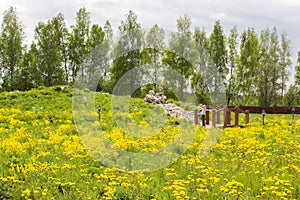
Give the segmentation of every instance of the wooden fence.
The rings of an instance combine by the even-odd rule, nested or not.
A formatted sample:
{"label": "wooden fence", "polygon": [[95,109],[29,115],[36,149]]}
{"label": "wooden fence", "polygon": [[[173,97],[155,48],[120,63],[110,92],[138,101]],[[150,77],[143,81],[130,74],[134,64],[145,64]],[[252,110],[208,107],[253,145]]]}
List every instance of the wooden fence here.
{"label": "wooden fence", "polygon": [[[300,114],[300,107],[281,106],[279,106],[264,107],[258,106],[238,106],[243,110],[249,110],[250,113],[257,114],[261,114],[263,109],[268,114],[292,114],[293,112],[293,107],[294,109],[294,114]],[[234,108],[234,106],[228,106],[228,108]]]}
{"label": "wooden fence", "polygon": [[[240,113],[246,114],[245,115],[245,124],[248,124],[249,122],[249,110],[243,110],[242,108],[238,107],[231,108],[227,107],[223,108],[225,109],[224,126],[223,126],[224,128],[229,127],[238,127],[239,125],[239,117]],[[233,112],[235,117],[234,118],[234,124],[231,124],[231,113]]]}
{"label": "wooden fence", "polygon": [[[249,114],[262,114],[263,109],[264,110],[266,114],[300,114],[300,107],[280,106],[265,107],[257,106],[229,106],[227,107],[218,107],[208,108],[207,112],[206,113],[205,122],[208,126],[210,123],[210,111],[212,114],[212,126],[217,127],[215,126],[220,127],[221,122],[221,112],[223,112],[224,113],[222,117],[224,117],[224,124],[221,126],[225,128],[228,127],[234,127],[239,126],[239,115],[242,113],[246,115],[245,120],[245,124],[249,123]],[[195,119],[194,117],[195,124],[199,124],[198,122],[199,118],[199,114],[198,111],[195,111]],[[234,113],[235,117],[234,118],[234,123],[231,123],[231,113]]]}
{"label": "wooden fence", "polygon": [[[206,126],[210,124],[210,112],[212,112],[212,126],[215,127],[223,128],[230,127],[235,127],[239,126],[239,119],[240,113],[244,113],[246,115],[245,120],[245,124],[249,123],[249,112],[248,110],[244,110],[238,107],[231,107],[233,108],[225,107],[219,107],[221,108],[216,108],[210,109],[206,111],[205,122]],[[196,110],[194,114],[194,120],[195,124],[199,124],[199,111]],[[233,112],[235,116],[234,119],[234,124],[231,123],[231,113]],[[222,117],[224,118],[223,122],[225,123],[221,124],[221,112],[223,112],[224,113]]]}

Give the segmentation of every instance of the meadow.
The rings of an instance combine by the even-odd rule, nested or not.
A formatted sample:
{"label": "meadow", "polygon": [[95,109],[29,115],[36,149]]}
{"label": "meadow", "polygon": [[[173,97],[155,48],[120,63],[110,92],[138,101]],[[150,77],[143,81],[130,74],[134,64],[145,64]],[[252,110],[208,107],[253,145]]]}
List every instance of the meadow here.
{"label": "meadow", "polygon": [[[262,127],[260,115],[251,116],[250,123],[243,128],[229,128],[222,131],[215,145],[211,148],[206,156],[199,154],[208,130],[200,126],[195,126],[196,137],[179,158],[167,166],[153,171],[127,171],[105,166],[84,144],[82,138],[78,134],[74,121],[72,103],[72,89],[62,90],[59,86],[48,88],[42,87],[25,92],[4,92],[0,94],[0,199],[296,199],[300,199],[300,119],[298,115],[293,121],[290,115],[284,116],[266,116],[266,124]],[[114,120],[110,104],[111,96],[108,94],[96,93],[95,112],[89,114],[95,118],[94,126],[100,126],[109,140],[113,142],[117,147],[134,152],[153,152],[169,143],[175,136],[178,125],[186,122],[166,115],[166,123],[162,131],[150,137],[131,137],[123,133]],[[130,103],[130,114],[126,113],[120,117],[130,119],[141,127],[148,127],[152,119],[147,114],[153,106],[145,103],[140,99],[132,99]],[[97,104],[102,105],[100,125],[97,119]]]}

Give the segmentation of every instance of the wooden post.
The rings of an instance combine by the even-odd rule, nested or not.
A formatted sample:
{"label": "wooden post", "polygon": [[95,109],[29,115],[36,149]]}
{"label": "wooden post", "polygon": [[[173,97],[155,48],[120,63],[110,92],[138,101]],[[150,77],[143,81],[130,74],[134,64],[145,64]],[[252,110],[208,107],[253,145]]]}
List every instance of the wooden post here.
{"label": "wooden post", "polygon": [[217,117],[216,115],[217,119],[216,121],[218,121],[215,123],[220,124],[220,112],[222,111],[218,110],[217,113]]}
{"label": "wooden post", "polygon": [[239,120],[239,108],[237,107],[235,107],[235,126],[238,126]]}
{"label": "wooden post", "polygon": [[245,113],[246,115],[245,120],[245,124],[248,124],[249,122],[249,110],[246,110]]}
{"label": "wooden post", "polygon": [[227,114],[227,125],[231,125],[231,111],[232,110],[228,109]]}
{"label": "wooden post", "polygon": [[227,119],[226,118],[227,114],[226,116],[227,108],[226,106],[224,109],[224,123],[223,128],[226,128],[227,126],[227,121],[226,123]]}
{"label": "wooden post", "polygon": [[215,127],[216,127],[216,114],[217,112],[214,108],[212,111],[212,126]]}
{"label": "wooden post", "polygon": [[210,121],[209,116],[209,112],[210,111],[206,110],[206,125],[209,125]]}
{"label": "wooden post", "polygon": [[227,106],[226,108],[225,106],[224,111],[224,128],[228,127],[229,124],[230,126],[230,112]]}
{"label": "wooden post", "polygon": [[194,110],[194,121],[195,125],[198,125],[198,110]]}

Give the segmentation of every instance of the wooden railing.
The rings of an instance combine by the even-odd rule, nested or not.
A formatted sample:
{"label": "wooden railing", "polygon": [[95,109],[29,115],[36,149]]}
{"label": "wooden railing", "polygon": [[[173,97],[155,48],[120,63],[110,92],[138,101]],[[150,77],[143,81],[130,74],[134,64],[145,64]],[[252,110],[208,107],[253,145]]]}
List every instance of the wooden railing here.
{"label": "wooden railing", "polygon": [[[238,107],[223,107],[219,108],[215,108],[209,109],[206,111],[205,124],[208,125],[210,124],[210,112],[212,112],[212,126],[215,127],[225,128],[228,127],[235,127],[239,126],[239,119],[240,113],[244,113],[246,115],[245,120],[245,124],[248,124],[249,122],[249,110],[244,110]],[[195,124],[199,124],[199,111],[195,110],[194,116],[194,120]],[[231,124],[231,115],[232,111],[235,115],[234,120],[234,124]],[[221,117],[223,117],[223,119],[224,123],[222,125],[221,121]],[[223,112],[223,116],[221,116],[221,112]]]}
{"label": "wooden railing", "polygon": [[212,109],[212,126],[215,127],[219,124],[221,124],[221,112],[224,112],[223,116],[224,122],[225,120],[225,107],[218,109]]}
{"label": "wooden railing", "polygon": [[[239,125],[239,117],[240,113],[244,113],[246,115],[245,118],[245,124],[248,124],[249,122],[249,110],[244,110],[239,107],[230,108],[228,107],[224,107],[225,111],[224,126],[223,126],[224,128],[229,127],[238,127]],[[235,116],[234,119],[234,124],[231,124],[231,113],[233,112]]]}
{"label": "wooden railing", "polygon": [[[272,106],[268,107],[258,106],[238,106],[243,110],[249,110],[250,113],[257,114],[261,114],[263,109],[268,114],[292,114],[294,111],[294,114],[300,114],[300,107],[284,106]],[[230,106],[227,108],[234,108],[234,106]]]}
{"label": "wooden railing", "polygon": [[[300,114],[300,107],[282,106],[261,107],[259,106],[230,106],[226,107],[222,107],[208,108],[207,112],[206,113],[206,125],[210,124],[210,111],[212,114],[212,127],[217,127],[215,126],[221,127],[221,112],[224,112],[223,117],[224,121],[223,126],[224,128],[229,127],[234,127],[239,126],[239,117],[241,113],[245,114],[245,124],[249,124],[249,115],[250,113],[257,114],[261,114],[263,110],[268,114]],[[199,118],[198,111],[195,111],[195,119],[194,117],[195,124],[198,124]],[[234,123],[231,123],[231,113],[234,113],[235,117],[234,118]]]}
{"label": "wooden railing", "polygon": [[[200,112],[197,110],[195,110],[194,113],[194,122],[197,126],[199,124],[199,120]],[[207,110],[205,116],[205,124],[208,125],[210,124],[210,120],[209,117],[210,119],[209,110]]]}

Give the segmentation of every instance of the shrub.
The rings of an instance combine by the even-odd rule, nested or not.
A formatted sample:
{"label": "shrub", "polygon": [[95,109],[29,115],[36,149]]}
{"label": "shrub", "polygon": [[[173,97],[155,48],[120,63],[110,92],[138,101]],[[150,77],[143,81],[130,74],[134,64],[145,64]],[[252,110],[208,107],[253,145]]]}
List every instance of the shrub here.
{"label": "shrub", "polygon": [[55,86],[54,89],[54,91],[62,91],[62,87],[60,86]]}

